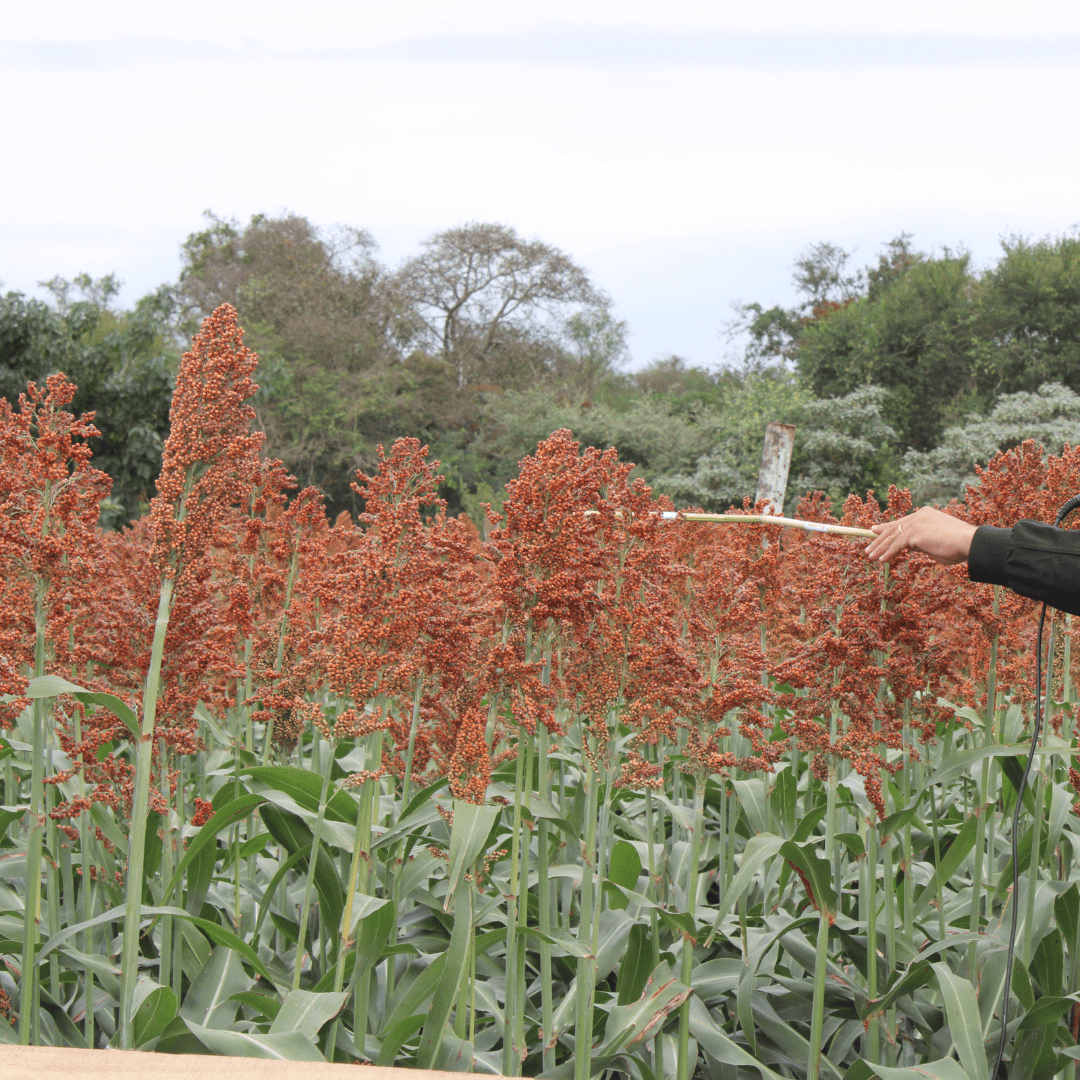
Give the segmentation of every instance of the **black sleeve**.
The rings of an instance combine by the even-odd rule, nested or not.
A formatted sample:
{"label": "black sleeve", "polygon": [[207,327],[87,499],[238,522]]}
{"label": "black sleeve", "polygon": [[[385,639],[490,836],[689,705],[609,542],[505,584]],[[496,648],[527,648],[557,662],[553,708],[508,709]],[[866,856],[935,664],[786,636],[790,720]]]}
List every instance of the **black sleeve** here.
{"label": "black sleeve", "polygon": [[969,578],[973,581],[1003,585],[1023,596],[1042,601],[1064,612],[1080,615],[1080,531],[1064,530],[1043,523],[1024,520],[1009,529],[981,526],[973,536],[968,559]]}

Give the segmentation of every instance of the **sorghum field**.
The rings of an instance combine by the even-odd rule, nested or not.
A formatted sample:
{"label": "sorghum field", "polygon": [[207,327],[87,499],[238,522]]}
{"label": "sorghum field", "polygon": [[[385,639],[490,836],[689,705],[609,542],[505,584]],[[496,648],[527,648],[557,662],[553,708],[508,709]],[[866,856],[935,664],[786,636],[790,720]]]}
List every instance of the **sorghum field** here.
{"label": "sorghum field", "polygon": [[[415,440],[400,439],[358,485],[367,503],[362,519],[328,523],[317,490],[299,491],[251,431],[255,360],[227,306],[210,317],[181,365],[162,470],[150,514],[119,533],[96,528],[109,479],[91,465],[92,418],[68,414],[72,389],[61,374],[28,391],[18,412],[0,404],[0,1041],[397,1065],[582,1080],[603,1073],[643,1080],[773,1077],[988,1079],[999,1049],[1009,926],[1019,916],[1004,1053],[1009,1078],[1071,1076],[1080,1053],[1080,837],[1071,619],[1048,619],[1049,694],[1034,700],[1035,605],[909,554],[886,568],[866,561],[859,540],[757,524],[705,525],[660,517],[671,505],[628,477],[630,466],[556,433],[525,460],[488,538],[440,510],[437,466]],[[1047,460],[1027,443],[990,461],[956,513],[980,524],[1046,519],[1080,486],[1080,451]],[[1048,718],[1017,819],[1019,889],[1013,889],[1012,815],[1035,708]],[[842,520],[861,527],[911,510],[905,491],[891,490],[886,504],[851,496]],[[807,496],[798,516],[831,522],[823,500]]]}

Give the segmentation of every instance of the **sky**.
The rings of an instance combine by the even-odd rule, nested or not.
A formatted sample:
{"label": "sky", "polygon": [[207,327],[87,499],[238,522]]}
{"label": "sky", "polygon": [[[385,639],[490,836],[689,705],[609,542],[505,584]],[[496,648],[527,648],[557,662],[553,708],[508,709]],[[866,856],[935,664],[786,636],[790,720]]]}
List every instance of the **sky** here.
{"label": "sky", "polygon": [[116,273],[124,282],[125,304],[179,274],[182,239],[202,226],[204,210],[245,221],[254,213],[295,212],[324,227],[341,223],[368,229],[390,268],[409,257],[435,232],[474,221],[499,222],[561,249],[586,270],[629,326],[633,367],[674,354],[705,368],[736,360],[739,342],[726,336],[738,302],[795,304],[791,268],[801,252],[823,240],[852,252],[852,266],[872,264],[887,241],[906,231],[919,251],[967,250],[978,268],[994,264],[1004,238],[1062,236],[1080,224],[1080,4],[1053,0],[908,0],[903,4],[791,0],[480,2],[202,3],[0,0],[0,97],[5,102],[0,190],[0,283],[39,296],[43,279]]}

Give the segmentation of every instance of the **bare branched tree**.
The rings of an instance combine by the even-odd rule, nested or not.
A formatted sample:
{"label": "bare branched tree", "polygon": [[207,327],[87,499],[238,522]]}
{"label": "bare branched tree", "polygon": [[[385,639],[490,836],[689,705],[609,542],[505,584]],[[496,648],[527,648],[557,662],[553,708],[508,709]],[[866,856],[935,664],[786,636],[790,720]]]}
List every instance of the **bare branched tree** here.
{"label": "bare branched tree", "polygon": [[508,226],[490,223],[472,223],[436,234],[425,243],[423,253],[406,262],[394,277],[404,302],[416,313],[418,334],[427,348],[440,352],[456,373],[459,388],[486,379],[493,355],[500,347],[517,348],[522,340],[548,336],[555,340],[571,305],[592,305],[599,299],[585,271],[561,251],[538,240],[525,240]]}

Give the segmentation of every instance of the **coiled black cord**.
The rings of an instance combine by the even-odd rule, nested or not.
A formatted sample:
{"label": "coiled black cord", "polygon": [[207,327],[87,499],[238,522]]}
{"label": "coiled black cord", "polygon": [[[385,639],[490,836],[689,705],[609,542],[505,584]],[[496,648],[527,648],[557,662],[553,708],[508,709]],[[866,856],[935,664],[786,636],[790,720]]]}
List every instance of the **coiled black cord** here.
{"label": "coiled black cord", "polygon": [[[1035,702],[1036,712],[1029,751],[1017,792],[1012,824],[1011,845],[1013,880],[1013,906],[1003,994],[1001,1033],[995,1066],[991,1074],[993,1080],[1003,1080],[1002,1068],[1007,1036],[1008,1008],[1018,923],[1019,901],[1018,835],[1020,808],[1040,736],[1044,710],[1042,700],[1042,643],[1047,604],[1043,602],[1038,627],[1035,663]],[[1059,510],[1055,520],[1055,527],[1059,527],[1068,515],[1080,506],[1080,492],[1065,502]],[[1048,671],[1047,690],[1049,695],[1050,671]],[[1032,858],[1037,858],[1037,853],[1032,851]]]}

